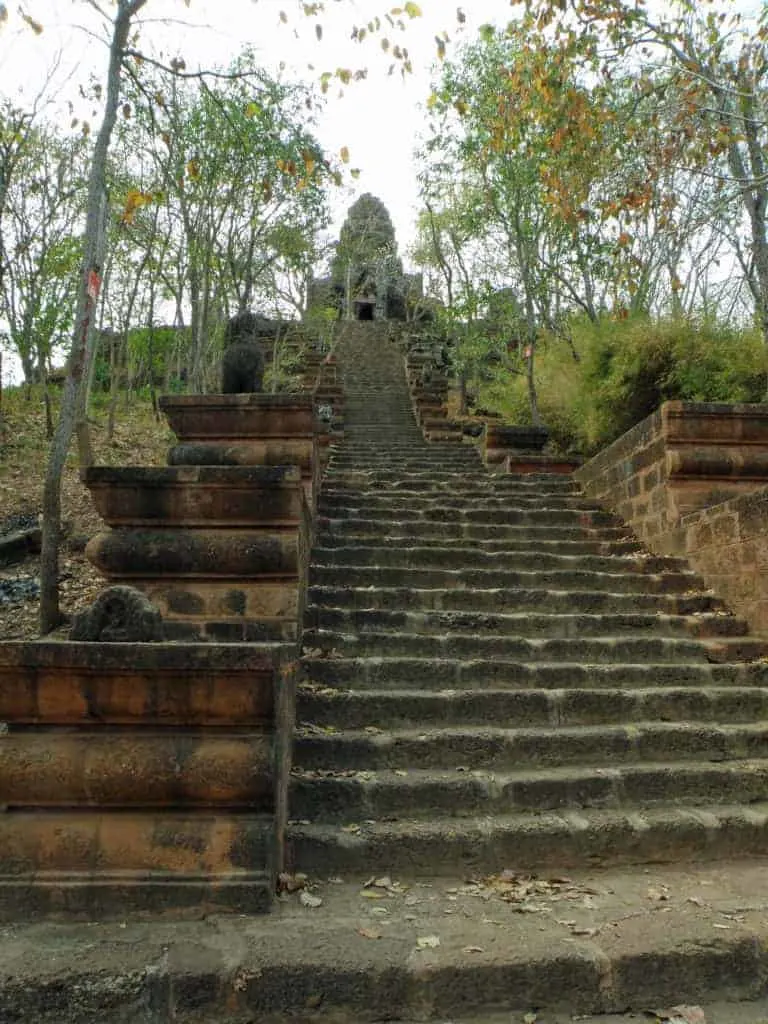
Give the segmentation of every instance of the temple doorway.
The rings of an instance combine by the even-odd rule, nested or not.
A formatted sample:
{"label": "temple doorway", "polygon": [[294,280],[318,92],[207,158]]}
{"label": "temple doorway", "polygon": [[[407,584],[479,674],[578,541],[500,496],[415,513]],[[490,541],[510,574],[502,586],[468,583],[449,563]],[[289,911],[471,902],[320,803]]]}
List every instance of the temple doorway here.
{"label": "temple doorway", "polygon": [[356,309],[356,319],[359,321],[373,321],[375,318],[375,303],[367,301],[358,301],[355,303]]}

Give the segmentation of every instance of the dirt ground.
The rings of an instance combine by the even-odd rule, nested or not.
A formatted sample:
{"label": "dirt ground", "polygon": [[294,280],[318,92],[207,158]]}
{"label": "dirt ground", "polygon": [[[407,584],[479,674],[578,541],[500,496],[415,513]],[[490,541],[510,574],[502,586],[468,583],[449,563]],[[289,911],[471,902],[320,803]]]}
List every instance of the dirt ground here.
{"label": "dirt ground", "polygon": [[[42,493],[48,450],[41,392],[33,388],[28,398],[25,389],[16,388],[4,391],[0,408],[0,537],[36,524],[41,511]],[[64,536],[60,565],[61,603],[63,612],[68,616],[88,605],[106,584],[84,556],[83,551],[88,539],[102,528],[88,491],[80,481],[74,449],[69,455],[62,486],[62,520]],[[174,437],[164,420],[155,419],[149,400],[140,396],[121,396],[113,439],[107,438],[107,410],[105,396],[97,395],[91,417],[91,428],[96,463],[102,465],[163,465]],[[26,557],[0,566],[0,584],[10,581],[17,585],[0,589],[0,640],[27,640],[38,636],[38,601],[33,594],[39,574],[39,557]],[[6,600],[8,592],[18,592],[19,599]]]}

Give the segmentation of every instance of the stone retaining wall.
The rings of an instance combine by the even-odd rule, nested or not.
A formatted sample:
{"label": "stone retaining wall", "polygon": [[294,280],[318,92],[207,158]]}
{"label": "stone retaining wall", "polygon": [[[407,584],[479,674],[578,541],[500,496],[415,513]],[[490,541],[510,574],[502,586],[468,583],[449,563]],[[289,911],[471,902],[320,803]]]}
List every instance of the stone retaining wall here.
{"label": "stone retaining wall", "polygon": [[657,554],[685,557],[711,588],[758,631],[768,627],[768,404],[744,404],[667,402],[574,473],[588,496],[622,517],[645,544]]}

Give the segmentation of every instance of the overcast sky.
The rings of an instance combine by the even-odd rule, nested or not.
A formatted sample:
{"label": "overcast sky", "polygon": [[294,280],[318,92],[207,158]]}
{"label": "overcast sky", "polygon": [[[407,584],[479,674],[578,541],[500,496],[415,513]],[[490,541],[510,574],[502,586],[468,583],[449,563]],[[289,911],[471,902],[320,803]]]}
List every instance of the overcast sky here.
{"label": "overcast sky", "polygon": [[[304,18],[299,0],[189,0],[148,0],[140,16],[141,45],[169,57],[182,53],[189,67],[227,64],[245,45],[251,45],[273,71],[282,62],[304,80],[317,79],[323,70],[368,68],[368,80],[348,86],[341,97],[335,87],[330,90],[318,129],[320,140],[327,150],[337,153],[345,145],[351,152],[351,164],[362,172],[351,193],[336,196],[336,229],[356,195],[370,191],[382,199],[392,215],[403,254],[412,238],[418,196],[413,151],[425,122],[424,104],[430,90],[430,71],[436,61],[435,36],[447,31],[452,41],[461,38],[454,0],[419,0],[423,17],[407,21],[406,32],[386,31],[390,40],[408,48],[415,73],[403,79],[398,70],[390,78],[387,73],[392,60],[382,52],[379,36],[357,44],[351,38],[352,29],[402,4],[397,0],[330,0],[327,11],[316,18]],[[26,0],[25,9],[45,26],[39,37],[21,24],[14,4],[9,4],[9,23],[0,35],[0,81],[3,93],[34,96],[58,58],[54,92],[59,103],[66,97],[77,97],[78,88],[92,73],[103,79],[107,59],[104,24],[86,0]],[[462,0],[466,17],[465,36],[489,21],[505,23],[513,12],[508,0]],[[318,20],[323,26],[322,42],[318,42],[315,29]],[[280,11],[288,16],[288,25],[281,22]],[[102,0],[105,11],[111,8],[110,0]]]}

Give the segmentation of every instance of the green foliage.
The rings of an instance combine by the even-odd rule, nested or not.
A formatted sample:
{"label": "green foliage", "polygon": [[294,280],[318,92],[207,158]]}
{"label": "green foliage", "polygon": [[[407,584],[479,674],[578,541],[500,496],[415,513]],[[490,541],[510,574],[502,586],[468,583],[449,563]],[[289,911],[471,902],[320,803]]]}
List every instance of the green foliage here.
{"label": "green foliage", "polygon": [[[577,363],[570,348],[560,339],[545,335],[536,348],[536,374],[540,413],[555,442],[564,450],[577,450],[589,456],[613,441],[667,400],[755,402],[764,400],[768,354],[757,329],[739,329],[711,320],[676,318],[651,318],[639,315],[625,320],[602,318],[596,324],[584,318],[571,322],[573,346],[580,359]],[[507,422],[523,424],[531,421],[524,377],[497,372],[491,380],[477,381],[478,405],[498,411]]]}

